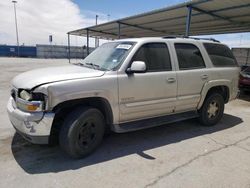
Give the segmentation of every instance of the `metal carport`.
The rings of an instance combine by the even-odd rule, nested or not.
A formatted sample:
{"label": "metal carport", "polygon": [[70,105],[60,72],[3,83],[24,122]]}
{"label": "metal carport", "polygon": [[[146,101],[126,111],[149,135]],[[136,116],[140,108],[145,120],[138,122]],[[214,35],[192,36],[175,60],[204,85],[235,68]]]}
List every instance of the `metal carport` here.
{"label": "metal carport", "polygon": [[103,39],[132,38],[137,37],[152,37],[157,36],[157,37],[173,35],[177,36],[202,35],[220,34],[244,32],[250,32],[250,0],[194,0],[173,6],[125,18],[89,27],[68,32],[68,40],[70,35],[85,36],[87,37],[87,52],[89,47],[89,37],[93,37]]}

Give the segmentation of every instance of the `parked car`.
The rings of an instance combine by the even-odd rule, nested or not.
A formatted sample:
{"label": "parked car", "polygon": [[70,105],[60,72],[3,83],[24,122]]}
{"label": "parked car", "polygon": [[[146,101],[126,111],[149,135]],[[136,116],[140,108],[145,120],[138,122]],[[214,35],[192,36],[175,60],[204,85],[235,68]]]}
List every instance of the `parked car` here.
{"label": "parked car", "polygon": [[241,67],[241,71],[245,71],[243,70],[249,67],[249,65],[242,65]]}
{"label": "parked car", "polygon": [[30,142],[38,144],[47,144],[56,139],[63,150],[71,156],[77,158],[83,157],[94,151],[100,144],[107,129],[119,133],[147,128],[192,118],[198,118],[203,126],[212,126],[218,123],[223,116],[224,104],[236,98],[238,92],[239,68],[231,51],[227,46],[216,41],[192,38],[138,38],[136,39],[126,39],[114,41],[103,44],[78,64],[51,68],[45,68],[22,73],[13,79],[11,94],[7,107],[10,120],[17,132]]}
{"label": "parked car", "polygon": [[242,72],[241,70],[239,82],[239,86],[242,91],[245,91],[250,92],[250,67],[245,68]]}

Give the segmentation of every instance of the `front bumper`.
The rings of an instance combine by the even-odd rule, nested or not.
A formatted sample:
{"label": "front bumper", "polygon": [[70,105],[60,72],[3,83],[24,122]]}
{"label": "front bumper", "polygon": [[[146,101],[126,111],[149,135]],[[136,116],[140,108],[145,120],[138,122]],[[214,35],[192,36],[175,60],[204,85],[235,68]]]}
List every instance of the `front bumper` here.
{"label": "front bumper", "polygon": [[11,96],[8,102],[7,109],[7,110],[9,117],[10,120],[13,126],[19,134],[21,134],[24,138],[32,143],[39,144],[48,144],[49,142],[49,138],[53,121],[54,117],[55,114],[50,112],[49,113],[43,112],[36,112],[32,113],[28,112],[24,112],[18,109],[14,100]]}

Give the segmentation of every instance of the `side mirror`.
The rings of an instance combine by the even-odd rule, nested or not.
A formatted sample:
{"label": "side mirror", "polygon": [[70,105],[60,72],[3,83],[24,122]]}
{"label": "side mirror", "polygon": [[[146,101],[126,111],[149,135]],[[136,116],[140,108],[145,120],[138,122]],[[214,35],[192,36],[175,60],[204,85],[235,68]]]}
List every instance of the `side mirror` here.
{"label": "side mirror", "polygon": [[134,61],[133,63],[132,61],[131,67],[126,70],[126,73],[130,74],[135,73],[145,73],[146,71],[146,66],[145,62],[141,61]]}

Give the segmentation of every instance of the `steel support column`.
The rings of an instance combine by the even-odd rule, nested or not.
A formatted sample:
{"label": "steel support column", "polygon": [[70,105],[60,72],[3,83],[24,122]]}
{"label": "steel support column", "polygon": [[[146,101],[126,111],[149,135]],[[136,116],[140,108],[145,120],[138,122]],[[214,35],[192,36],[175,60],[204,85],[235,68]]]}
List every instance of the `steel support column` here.
{"label": "steel support column", "polygon": [[17,1],[13,0],[12,2],[14,6],[14,10],[15,22],[16,31],[17,45],[17,55],[19,58],[20,53],[19,55],[19,40],[18,31],[17,18],[16,9],[16,5]]}
{"label": "steel support column", "polygon": [[87,55],[89,55],[89,30],[87,28]]}
{"label": "steel support column", "polygon": [[192,13],[192,6],[187,6],[188,10],[188,14],[186,20],[186,26],[185,37],[188,37],[190,32],[190,28]]}
{"label": "steel support column", "polygon": [[68,32],[68,55],[69,63],[71,63],[70,58],[71,60],[70,47],[70,34]]}
{"label": "steel support column", "polygon": [[[95,47],[96,49],[99,45],[99,41],[98,37],[95,37]],[[96,15],[96,25],[98,25],[98,17],[100,16]]]}

